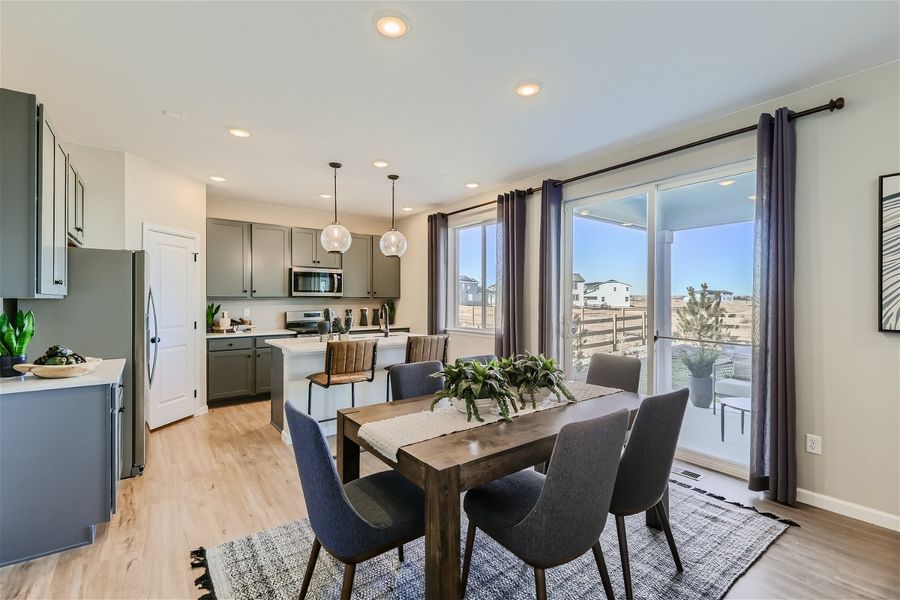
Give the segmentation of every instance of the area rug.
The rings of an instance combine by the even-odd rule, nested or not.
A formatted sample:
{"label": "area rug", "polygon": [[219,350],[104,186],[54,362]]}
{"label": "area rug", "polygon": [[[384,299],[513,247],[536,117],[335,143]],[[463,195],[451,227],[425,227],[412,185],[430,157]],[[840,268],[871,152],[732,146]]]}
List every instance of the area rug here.
{"label": "area rug", "polygon": [[[664,599],[720,599],[733,583],[793,522],[734,503],[678,482],[670,487],[671,525],[685,570],[677,574],[663,533],[645,526],[643,513],[626,519],[635,598]],[[303,519],[192,553],[192,566],[205,568],[196,585],[207,591],[200,599],[297,599],[314,535],[307,520]],[[534,598],[533,571],[480,531],[476,539],[466,599]],[[405,546],[405,562],[400,563],[394,551],[358,565],[355,578],[354,599],[415,599],[424,597],[424,547],[422,539]],[[605,598],[593,554],[589,552],[569,564],[546,571],[548,595],[554,599]],[[332,600],[340,597],[343,566],[324,551],[320,553],[308,598]],[[600,540],[617,598],[625,596],[615,526],[611,516]],[[462,531],[467,527],[464,512]]]}

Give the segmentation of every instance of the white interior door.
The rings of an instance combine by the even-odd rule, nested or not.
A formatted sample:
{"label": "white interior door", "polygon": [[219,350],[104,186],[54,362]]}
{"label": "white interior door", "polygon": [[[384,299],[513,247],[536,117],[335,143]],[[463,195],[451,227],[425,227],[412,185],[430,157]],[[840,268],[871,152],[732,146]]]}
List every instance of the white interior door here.
{"label": "white interior door", "polygon": [[148,253],[149,285],[148,303],[149,329],[148,375],[150,382],[147,411],[147,422],[152,429],[195,414],[196,344],[194,317],[195,310],[196,266],[194,255],[196,248],[196,237],[191,234],[173,233],[157,230],[150,226],[144,230],[144,248]]}

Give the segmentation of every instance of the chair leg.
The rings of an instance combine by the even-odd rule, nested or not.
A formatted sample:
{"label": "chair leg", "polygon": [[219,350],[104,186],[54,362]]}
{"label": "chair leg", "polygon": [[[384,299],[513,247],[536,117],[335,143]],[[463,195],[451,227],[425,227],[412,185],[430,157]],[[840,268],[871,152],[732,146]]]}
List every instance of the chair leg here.
{"label": "chair leg", "polygon": [[351,407],[355,407],[355,383],[351,383]]}
{"label": "chair leg", "polygon": [[599,540],[592,548],[601,578],[605,593],[608,600],[614,600],[614,591],[612,587],[602,550]]}
{"label": "chair leg", "polygon": [[341,591],[341,600],[351,600],[356,564],[344,564],[343,583]]}
{"label": "chair leg", "polygon": [[618,537],[622,567],[623,577],[627,600],[633,600],[632,585],[626,535],[626,531],[624,517],[617,515],[616,520],[617,533]]}
{"label": "chair leg", "polygon": [[724,442],[725,434],[725,414],[724,405],[720,408],[721,430],[721,441]]}
{"label": "chair leg", "polygon": [[661,523],[664,531],[678,572],[683,572],[683,568],[677,549],[674,538],[672,534],[668,517],[666,510],[661,501],[655,507],[656,512]]}
{"label": "chair leg", "polygon": [[741,410],[741,434],[744,435],[745,431],[745,411]]}
{"label": "chair leg", "polygon": [[317,560],[321,546],[321,545],[317,537],[312,546],[306,570],[299,595],[299,600],[304,600],[308,592],[308,590]]}
{"label": "chair leg", "polygon": [[545,576],[544,569],[534,568],[535,579],[536,589],[536,594],[537,600],[547,600],[546,587]]}
{"label": "chair leg", "polygon": [[313,382],[311,381],[309,382],[308,393],[308,408],[307,413],[311,418],[311,410],[312,394]]}
{"label": "chair leg", "polygon": [[471,560],[473,552],[474,543],[476,532],[476,527],[472,521],[470,521],[468,527],[466,539],[460,589],[460,596],[462,599],[465,595],[469,573]]}
{"label": "chair leg", "polygon": [[404,548],[402,544],[398,547],[398,556],[399,562],[404,562]]}
{"label": "chair leg", "polygon": [[386,403],[390,402],[390,376],[388,371],[388,374],[386,378],[386,397],[385,401]]}

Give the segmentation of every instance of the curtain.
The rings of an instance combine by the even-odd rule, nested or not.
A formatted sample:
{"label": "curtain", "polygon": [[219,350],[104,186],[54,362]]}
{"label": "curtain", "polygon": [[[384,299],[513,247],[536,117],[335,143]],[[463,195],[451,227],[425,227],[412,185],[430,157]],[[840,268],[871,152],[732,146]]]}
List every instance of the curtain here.
{"label": "curtain", "polygon": [[796,499],[797,473],[795,439],[796,417],[794,342],[794,206],[796,144],[795,131],[786,108],[777,109],[775,116],[764,114],[760,116],[757,133],[757,205],[755,219],[754,264],[753,364],[751,401],[752,427],[749,486],[754,491],[767,491],[770,499],[793,505]]}
{"label": "curtain", "polygon": [[447,313],[446,307],[447,297],[448,234],[448,216],[444,213],[436,213],[428,216],[428,270],[427,325],[429,334],[445,334]]}
{"label": "curtain", "polygon": [[497,273],[495,311],[495,354],[500,357],[512,356],[524,351],[525,330],[524,297],[526,194],[523,190],[515,190],[497,197],[497,227],[496,231]]}
{"label": "curtain", "polygon": [[539,296],[538,315],[539,325],[538,349],[543,355],[562,360],[561,343],[562,339],[560,298],[561,274],[561,257],[560,244],[562,209],[562,186],[556,186],[557,180],[545,180],[542,185],[540,236],[539,283]]}

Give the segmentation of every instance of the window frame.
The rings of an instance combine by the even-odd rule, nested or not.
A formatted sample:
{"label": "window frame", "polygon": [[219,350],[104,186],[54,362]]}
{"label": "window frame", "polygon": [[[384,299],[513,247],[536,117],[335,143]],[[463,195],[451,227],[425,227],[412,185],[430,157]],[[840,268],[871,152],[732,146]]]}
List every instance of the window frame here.
{"label": "window frame", "polygon": [[[487,266],[487,242],[486,228],[491,225],[497,225],[496,212],[495,207],[489,207],[485,210],[472,211],[466,214],[452,216],[448,223],[448,259],[447,312],[446,319],[448,331],[476,335],[495,336],[495,322],[486,320],[488,295],[486,278]],[[459,230],[480,227],[481,231],[481,320],[482,324],[481,328],[464,327],[459,324],[459,305],[460,298],[458,240]]]}

